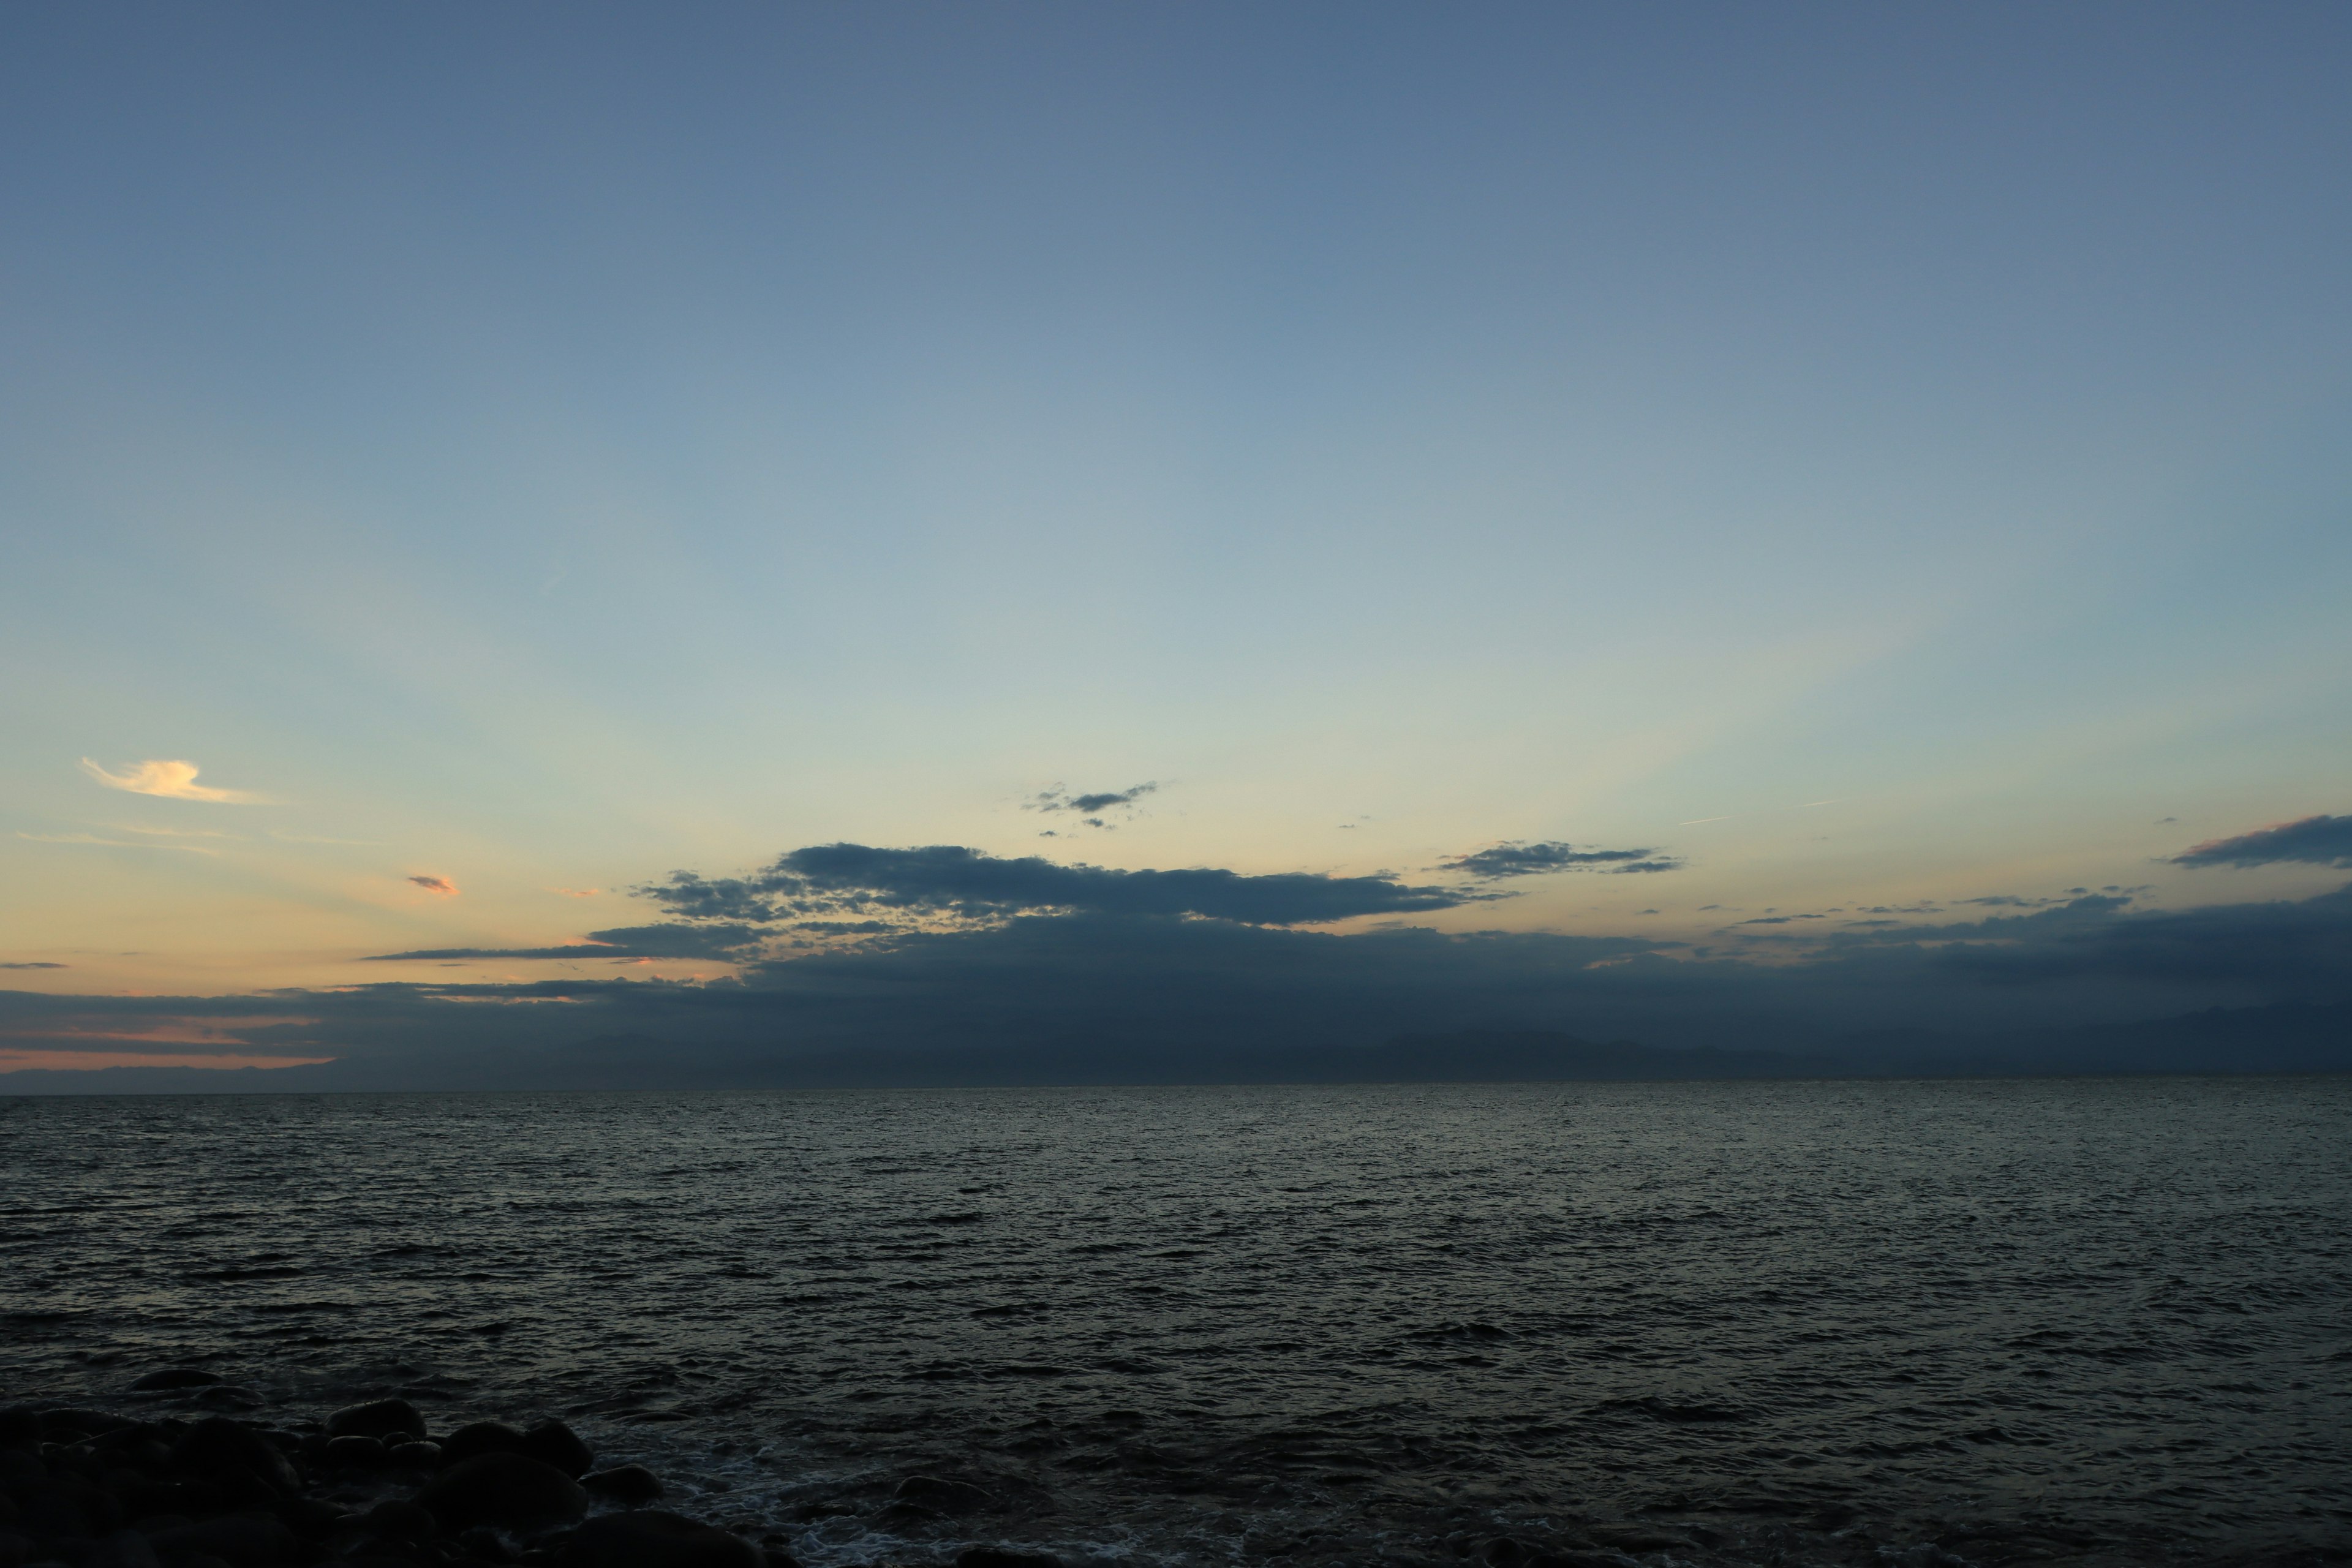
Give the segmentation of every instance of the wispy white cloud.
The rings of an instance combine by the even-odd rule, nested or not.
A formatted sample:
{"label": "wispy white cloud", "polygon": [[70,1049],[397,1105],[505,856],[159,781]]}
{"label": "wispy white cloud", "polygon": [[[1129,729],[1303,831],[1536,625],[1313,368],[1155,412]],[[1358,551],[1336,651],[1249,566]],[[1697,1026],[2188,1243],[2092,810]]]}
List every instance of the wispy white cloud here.
{"label": "wispy white cloud", "polygon": [[207,846],[165,842],[162,843],[109,839],[85,833],[54,835],[20,832],[16,836],[30,841],[66,845],[155,850],[174,850],[208,855],[218,855],[218,849]]}
{"label": "wispy white cloud", "polygon": [[601,895],[603,889],[593,888],[583,889],[551,887],[547,890],[552,893],[572,898],[590,898]]}
{"label": "wispy white cloud", "polygon": [[132,833],[149,837],[180,838],[238,839],[242,837],[218,830],[182,829],[127,824],[109,825],[114,830]]}
{"label": "wispy white cloud", "polygon": [[146,760],[120,773],[111,772],[89,758],[81,758],[80,767],[105,787],[159,797],[223,804],[268,804],[264,796],[247,791],[217,789],[194,783],[200,771],[197,765],[185,760]]}
{"label": "wispy white cloud", "polygon": [[383,847],[384,841],[358,840],[272,830],[270,837],[282,842],[299,844],[348,847]]}

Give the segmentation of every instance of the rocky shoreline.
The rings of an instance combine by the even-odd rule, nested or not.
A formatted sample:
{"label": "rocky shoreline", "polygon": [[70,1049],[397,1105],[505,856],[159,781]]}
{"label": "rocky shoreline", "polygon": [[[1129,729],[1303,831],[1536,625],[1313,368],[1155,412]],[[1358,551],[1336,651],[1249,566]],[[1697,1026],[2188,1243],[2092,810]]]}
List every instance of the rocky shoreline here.
{"label": "rocky shoreline", "polygon": [[[62,1405],[0,1404],[0,1568],[799,1568],[781,1536],[756,1541],[660,1507],[666,1489],[656,1475],[635,1464],[598,1469],[593,1449],[564,1422],[548,1417],[525,1426],[479,1420],[436,1434],[415,1404],[384,1397],[339,1409],[322,1417],[266,1424],[222,1414],[143,1416]],[[959,1555],[956,1568],[1061,1568],[1054,1556],[976,1546]],[[148,1374],[131,1386],[134,1394],[168,1394],[215,1383],[208,1373],[175,1369]]]}

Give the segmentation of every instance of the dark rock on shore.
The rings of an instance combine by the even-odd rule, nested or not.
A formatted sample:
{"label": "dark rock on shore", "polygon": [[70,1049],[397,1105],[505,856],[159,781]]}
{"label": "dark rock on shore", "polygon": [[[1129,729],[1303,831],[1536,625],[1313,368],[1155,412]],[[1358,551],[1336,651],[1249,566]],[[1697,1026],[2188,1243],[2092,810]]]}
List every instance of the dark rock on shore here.
{"label": "dark rock on shore", "polygon": [[284,1452],[259,1432],[225,1417],[212,1416],[194,1423],[182,1434],[171,1450],[172,1462],[184,1469],[231,1482],[249,1477],[278,1494],[290,1495],[299,1490],[301,1479]]}
{"label": "dark rock on shore", "polygon": [[573,1532],[559,1554],[563,1568],[767,1568],[761,1550],[731,1532],[664,1511],[648,1510],[604,1516],[591,1521]]}
{"label": "dark rock on shore", "polygon": [[521,1450],[523,1432],[503,1422],[483,1421],[462,1426],[440,1439],[443,1462],[452,1466],[488,1454],[518,1452]]}
{"label": "dark rock on shore", "polygon": [[588,1511],[588,1494],[575,1480],[554,1468],[519,1453],[494,1451],[459,1461],[444,1469],[418,1493],[416,1501],[434,1515],[444,1530],[457,1532],[478,1525],[523,1531],[549,1529],[578,1521]]}
{"label": "dark rock on shore", "polygon": [[339,1409],[327,1418],[324,1430],[331,1438],[350,1436],[373,1437],[390,1446],[399,1440],[424,1440],[428,1434],[425,1419],[414,1405],[404,1399],[387,1397]]}
{"label": "dark rock on shore", "polygon": [[160,1531],[147,1537],[155,1556],[167,1563],[200,1555],[210,1555],[236,1568],[278,1568],[294,1562],[300,1549],[295,1536],[284,1522],[273,1517],[250,1513],[231,1515],[211,1521]]}
{"label": "dark rock on shore", "polygon": [[576,1479],[593,1468],[594,1453],[565,1423],[549,1418],[522,1433],[516,1450]]}
{"label": "dark rock on shore", "polygon": [[387,1467],[391,1461],[390,1450],[374,1436],[345,1435],[331,1437],[322,1448],[321,1458],[330,1467],[356,1469],[380,1469]]}
{"label": "dark rock on shore", "polygon": [[663,1494],[661,1484],[649,1469],[638,1465],[626,1465],[581,1477],[582,1485],[593,1496],[628,1507],[639,1507],[658,1500]]}

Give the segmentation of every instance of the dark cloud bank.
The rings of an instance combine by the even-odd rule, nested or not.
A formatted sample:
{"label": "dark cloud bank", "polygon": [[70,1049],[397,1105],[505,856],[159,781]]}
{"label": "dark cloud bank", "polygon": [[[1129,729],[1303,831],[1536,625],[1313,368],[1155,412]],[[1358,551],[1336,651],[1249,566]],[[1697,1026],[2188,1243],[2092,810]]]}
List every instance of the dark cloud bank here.
{"label": "dark cloud bank", "polygon": [[[1836,918],[1738,931],[1709,947],[1645,938],[1517,932],[1438,933],[1403,917],[1502,899],[1493,878],[1536,874],[1466,855],[1448,867],[1470,881],[1114,869],[996,858],[952,846],[902,850],[834,844],[796,850],[741,879],[680,874],[638,891],[669,918],[547,948],[426,950],[383,956],[387,966],[491,958],[558,966],[525,984],[446,984],[405,975],[365,987],[203,999],[0,994],[0,1047],[122,1049],[165,1020],[228,1020],[246,1051],[337,1057],[332,1065],[232,1073],[150,1068],[9,1074],[0,1091],[180,1089],[816,1087],[874,1084],[1119,1083],[1703,1077],[2004,1071],[2352,1070],[2352,887],[2303,900],[2140,911],[2126,892],[2082,894],[2021,911],[1924,924]],[[728,959],[740,977],[706,984],[621,979],[615,963],[643,956]],[[1542,845],[1503,847],[1622,857],[1547,865],[1541,870],[1633,867],[1664,856]],[[1368,915],[1382,922],[1348,934],[1307,928]]]}

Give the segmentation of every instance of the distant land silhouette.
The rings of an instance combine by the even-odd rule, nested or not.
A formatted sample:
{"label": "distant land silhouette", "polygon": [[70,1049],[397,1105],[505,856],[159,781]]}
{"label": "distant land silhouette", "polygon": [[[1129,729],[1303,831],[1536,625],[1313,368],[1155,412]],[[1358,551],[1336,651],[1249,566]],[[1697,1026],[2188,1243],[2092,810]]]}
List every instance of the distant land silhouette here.
{"label": "distant land silhouette", "polygon": [[2286,1004],[2239,1009],[2218,1008],[2146,1022],[1971,1036],[1910,1031],[1845,1037],[1811,1051],[1650,1046],[1630,1041],[1596,1042],[1558,1029],[1494,1028],[1403,1034],[1377,1044],[1288,1047],[1146,1044],[1119,1051],[1097,1037],[897,1050],[877,1047],[761,1050],[737,1043],[705,1047],[635,1033],[600,1036],[570,1046],[389,1064],[353,1062],[276,1069],[118,1068],[89,1071],[28,1070],[0,1077],[0,1093],[304,1092],[416,1089],[698,1089],[1608,1081],[2089,1075],[2352,1072],[2352,1004]]}

